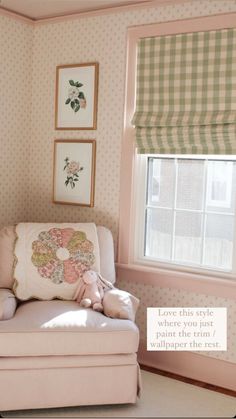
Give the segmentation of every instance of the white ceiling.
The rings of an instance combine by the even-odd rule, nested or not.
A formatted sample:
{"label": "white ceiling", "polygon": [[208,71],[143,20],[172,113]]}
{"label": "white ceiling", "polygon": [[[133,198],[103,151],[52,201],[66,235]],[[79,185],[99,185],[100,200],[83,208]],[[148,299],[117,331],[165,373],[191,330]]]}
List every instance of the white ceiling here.
{"label": "white ceiling", "polygon": [[0,0],[0,7],[14,12],[30,18],[35,20],[63,15],[67,15],[71,14],[97,10],[119,6],[142,3],[147,2],[148,4],[152,0]]}

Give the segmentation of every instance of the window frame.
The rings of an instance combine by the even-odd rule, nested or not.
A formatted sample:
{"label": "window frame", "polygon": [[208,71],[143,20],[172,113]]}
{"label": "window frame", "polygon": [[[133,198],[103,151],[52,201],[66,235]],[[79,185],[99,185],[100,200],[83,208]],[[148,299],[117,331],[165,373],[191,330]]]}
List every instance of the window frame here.
{"label": "window frame", "polygon": [[142,277],[144,282],[155,284],[162,286],[168,286],[180,288],[191,291],[211,293],[214,295],[226,296],[230,298],[235,294],[236,284],[235,278],[225,278],[222,274],[218,275],[214,273],[214,276],[207,276],[202,272],[190,273],[182,271],[174,270],[169,267],[163,268],[148,266],[134,264],[133,253],[134,253],[133,244],[134,226],[132,220],[135,205],[134,200],[135,191],[137,186],[134,181],[135,175],[135,137],[134,129],[131,123],[135,107],[136,77],[136,66],[137,44],[140,39],[146,37],[177,34],[190,32],[207,31],[221,29],[236,28],[236,12],[222,14],[158,23],[128,27],[127,32],[126,69],[123,136],[122,140],[120,180],[120,201],[119,224],[118,249],[116,261],[117,274],[127,275],[131,280]]}
{"label": "window frame", "polygon": [[[146,219],[147,198],[148,182],[148,157],[156,157],[163,158],[163,155],[138,155],[136,152],[135,159],[135,177],[137,186],[134,191],[133,222],[133,230],[132,243],[131,247],[132,251],[130,256],[133,264],[147,267],[148,266],[159,269],[167,269],[173,271],[193,273],[207,276],[234,279],[236,274],[236,214],[235,212],[234,225],[234,236],[232,256],[232,270],[228,271],[223,269],[211,267],[201,267],[190,263],[185,265],[181,263],[156,260],[151,257],[144,255],[145,241],[145,232],[144,234]],[[232,160],[236,161],[236,156],[226,156],[218,155],[216,156],[210,156],[208,160]],[[192,158],[195,156],[181,155],[176,155],[175,158],[188,159]],[[205,155],[195,157],[197,158],[207,160]],[[169,158],[174,156],[165,155],[165,157]]]}

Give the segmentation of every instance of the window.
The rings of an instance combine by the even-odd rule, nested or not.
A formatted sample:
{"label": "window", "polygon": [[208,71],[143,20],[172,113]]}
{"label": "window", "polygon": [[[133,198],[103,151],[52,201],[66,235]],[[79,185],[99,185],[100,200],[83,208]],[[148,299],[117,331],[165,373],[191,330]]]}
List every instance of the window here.
{"label": "window", "polygon": [[136,253],[135,258],[142,262],[165,263],[210,270],[233,272],[234,221],[235,217],[236,183],[236,161],[219,158],[212,156],[178,156],[138,155],[137,160],[137,205],[135,226],[139,225],[136,236],[135,242],[140,244],[136,246]]}

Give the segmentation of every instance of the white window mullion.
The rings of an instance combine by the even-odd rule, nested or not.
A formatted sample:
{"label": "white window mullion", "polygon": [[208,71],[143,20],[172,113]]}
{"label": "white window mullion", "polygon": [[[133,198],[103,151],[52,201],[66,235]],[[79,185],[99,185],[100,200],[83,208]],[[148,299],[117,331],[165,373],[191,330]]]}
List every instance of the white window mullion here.
{"label": "white window mullion", "polygon": [[203,186],[203,196],[202,203],[203,213],[201,227],[202,229],[201,234],[202,238],[201,243],[201,262],[202,266],[204,264],[205,250],[205,246],[206,226],[206,205],[207,185],[207,166],[208,162],[207,159],[204,163],[204,167]]}
{"label": "white window mullion", "polygon": [[178,180],[178,161],[179,160],[175,159],[175,183],[174,194],[174,198],[173,217],[173,221],[172,238],[171,257],[172,262],[174,260],[175,248],[175,240],[176,222],[176,217],[177,199]]}
{"label": "white window mullion", "polygon": [[[186,209],[184,208],[178,207],[178,211],[183,211],[187,213],[190,212],[192,213],[193,212],[200,214],[204,214],[204,213],[212,215],[221,215],[225,216],[225,215],[229,216],[233,216],[236,215],[232,212],[227,212],[217,211],[203,210],[193,209],[195,210],[190,209]],[[147,205],[147,208],[150,209],[156,209],[173,210],[173,208],[172,207],[168,207],[153,205]]]}

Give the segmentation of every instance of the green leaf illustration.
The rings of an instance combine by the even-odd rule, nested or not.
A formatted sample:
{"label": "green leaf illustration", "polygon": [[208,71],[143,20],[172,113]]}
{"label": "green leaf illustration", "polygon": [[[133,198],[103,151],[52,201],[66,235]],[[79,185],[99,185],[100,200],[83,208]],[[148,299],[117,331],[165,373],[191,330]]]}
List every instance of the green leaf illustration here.
{"label": "green leaf illustration", "polygon": [[75,107],[75,102],[73,101],[71,101],[71,108],[74,109]]}
{"label": "green leaf illustration", "polygon": [[85,99],[84,93],[83,92],[79,92],[78,98],[79,97],[81,99]]}
{"label": "green leaf illustration", "polygon": [[75,86],[75,84],[73,80],[69,80],[69,84],[72,86]]}
{"label": "green leaf illustration", "polygon": [[84,85],[82,83],[78,83],[78,87],[82,87]]}
{"label": "green leaf illustration", "polygon": [[66,105],[70,103],[72,101],[70,100],[72,99],[68,98],[65,103]]}
{"label": "green leaf illustration", "polygon": [[79,100],[77,99],[74,100],[76,104],[79,104]]}
{"label": "green leaf illustration", "polygon": [[78,104],[75,109],[75,112],[78,112],[80,108],[80,105]]}

